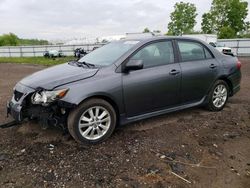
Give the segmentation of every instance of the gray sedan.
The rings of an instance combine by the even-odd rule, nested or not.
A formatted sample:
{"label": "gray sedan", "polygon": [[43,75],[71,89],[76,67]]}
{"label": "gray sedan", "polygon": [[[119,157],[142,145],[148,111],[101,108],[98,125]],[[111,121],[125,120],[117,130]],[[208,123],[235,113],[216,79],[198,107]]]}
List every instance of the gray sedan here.
{"label": "gray sedan", "polygon": [[145,39],[122,40],[110,43],[86,55],[78,61],[70,62],[52,67],[33,74],[21,80],[15,87],[12,99],[7,106],[8,111],[18,122],[27,119],[36,119],[45,127],[50,125],[59,126],[70,133],[77,142],[94,144],[102,142],[112,134],[116,126],[175,111],[202,105],[213,111],[219,111],[223,109],[229,97],[233,96],[240,89],[241,71],[240,73],[241,64],[236,57],[227,56],[222,54],[209,45],[201,41],[189,38],[177,37],[154,37]]}

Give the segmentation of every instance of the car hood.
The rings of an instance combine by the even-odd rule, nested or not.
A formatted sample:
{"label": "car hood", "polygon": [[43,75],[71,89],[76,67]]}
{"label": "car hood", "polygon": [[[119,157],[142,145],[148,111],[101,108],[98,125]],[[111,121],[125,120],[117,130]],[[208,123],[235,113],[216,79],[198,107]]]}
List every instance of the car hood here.
{"label": "car hood", "polygon": [[81,80],[92,77],[93,76],[97,73],[98,69],[97,68],[93,69],[80,67],[71,65],[67,63],[59,65],[49,68],[45,69],[41,71],[34,73],[31,75],[26,77],[20,81],[21,84],[25,85],[34,89],[39,88],[50,90],[54,89],[56,87],[73,82]]}

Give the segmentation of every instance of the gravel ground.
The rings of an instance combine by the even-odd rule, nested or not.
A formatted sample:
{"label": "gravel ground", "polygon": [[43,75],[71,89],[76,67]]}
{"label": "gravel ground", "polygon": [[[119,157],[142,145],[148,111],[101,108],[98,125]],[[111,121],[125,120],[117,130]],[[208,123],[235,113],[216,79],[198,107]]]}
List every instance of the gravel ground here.
{"label": "gravel ground", "polygon": [[[224,187],[229,188],[250,187],[250,59],[241,59],[243,64],[242,71],[243,75],[241,91],[231,98],[223,111],[215,113],[207,111],[201,108],[194,108],[153,118],[118,128],[110,139],[101,144],[93,146],[80,146],[68,135],[63,135],[60,130],[53,128],[42,130],[37,123],[26,123],[21,126],[0,130],[0,187],[131,187]],[[5,105],[12,93],[12,88],[19,79],[45,67],[39,66],[12,64],[0,64],[0,124],[9,121],[5,116]],[[172,173],[178,174],[183,180]]]}

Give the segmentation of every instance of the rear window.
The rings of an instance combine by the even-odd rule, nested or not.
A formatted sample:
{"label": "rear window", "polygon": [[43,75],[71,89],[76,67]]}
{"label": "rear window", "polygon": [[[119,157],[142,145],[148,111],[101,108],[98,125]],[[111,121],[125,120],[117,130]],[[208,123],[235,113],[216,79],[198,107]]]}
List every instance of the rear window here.
{"label": "rear window", "polygon": [[190,41],[178,41],[178,44],[182,61],[193,61],[197,60],[208,59],[212,58],[212,56],[210,52],[201,44],[196,42]]}

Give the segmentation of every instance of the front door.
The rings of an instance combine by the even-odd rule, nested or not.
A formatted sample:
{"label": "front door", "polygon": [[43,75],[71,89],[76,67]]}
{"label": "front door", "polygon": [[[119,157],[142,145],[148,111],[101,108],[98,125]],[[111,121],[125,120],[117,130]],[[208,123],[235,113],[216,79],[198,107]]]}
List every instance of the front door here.
{"label": "front door", "polygon": [[179,96],[181,76],[181,72],[179,64],[175,62],[174,53],[172,43],[169,39],[168,41],[164,41],[152,43],[146,46],[139,50],[136,54],[131,57],[131,59],[136,60],[142,60],[144,65],[143,69],[135,71],[131,71],[128,73],[123,73],[123,86],[124,102],[126,110],[127,117],[131,117],[142,114],[163,109],[179,104]]}

